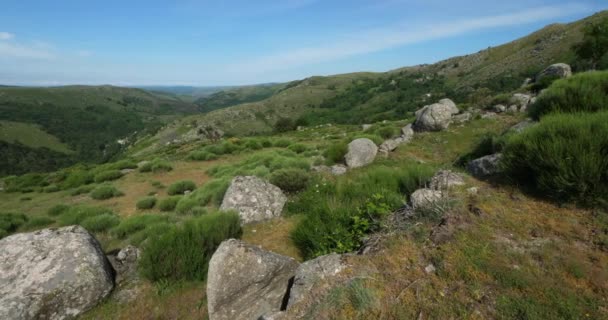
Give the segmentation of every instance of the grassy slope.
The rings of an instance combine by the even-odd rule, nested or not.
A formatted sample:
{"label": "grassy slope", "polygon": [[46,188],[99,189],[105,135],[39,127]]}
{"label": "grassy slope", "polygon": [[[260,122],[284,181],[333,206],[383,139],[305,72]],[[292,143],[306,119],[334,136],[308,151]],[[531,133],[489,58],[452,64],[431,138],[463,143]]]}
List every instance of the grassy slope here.
{"label": "grassy slope", "polygon": [[240,104],[260,101],[270,97],[286,86],[284,84],[267,84],[263,85],[259,85],[239,87],[228,89],[197,99],[195,103],[200,106],[202,112],[208,112]]}
{"label": "grassy slope", "polygon": [[0,121],[0,140],[5,141],[9,143],[13,143],[17,142],[29,147],[34,148],[46,147],[52,150],[64,153],[71,153],[72,151],[67,145],[63,143],[56,137],[49,134],[36,125],[25,123],[6,121]]}

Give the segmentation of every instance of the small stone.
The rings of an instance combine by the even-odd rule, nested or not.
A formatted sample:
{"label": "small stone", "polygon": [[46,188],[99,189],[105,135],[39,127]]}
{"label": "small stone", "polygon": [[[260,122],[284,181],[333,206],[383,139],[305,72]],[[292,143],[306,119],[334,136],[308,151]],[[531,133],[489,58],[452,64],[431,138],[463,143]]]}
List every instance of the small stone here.
{"label": "small stone", "polygon": [[436,269],[434,265],[432,264],[430,264],[426,266],[425,269],[424,269],[427,274],[431,274],[436,272]]}

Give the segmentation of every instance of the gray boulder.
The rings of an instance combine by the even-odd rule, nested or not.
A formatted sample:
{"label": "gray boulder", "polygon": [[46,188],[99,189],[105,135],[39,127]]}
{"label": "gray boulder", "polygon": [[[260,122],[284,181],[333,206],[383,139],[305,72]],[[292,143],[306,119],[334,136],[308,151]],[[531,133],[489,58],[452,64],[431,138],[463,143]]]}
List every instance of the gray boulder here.
{"label": "gray boulder", "polygon": [[507,112],[510,113],[517,113],[518,111],[518,107],[516,105],[512,105],[508,107]]}
{"label": "gray boulder", "polygon": [[407,125],[401,129],[401,137],[403,140],[403,142],[408,142],[412,140],[415,134],[415,133],[413,129],[413,125],[411,124],[409,124]]}
{"label": "gray boulder", "polygon": [[450,99],[446,99],[441,99],[438,103],[446,106],[449,107],[452,113],[453,114],[457,114],[460,112],[455,103]]}
{"label": "gray boulder", "polygon": [[441,200],[443,196],[442,192],[438,190],[428,189],[420,189],[411,194],[410,199],[411,204],[413,209],[417,209],[424,208],[428,207],[437,202]]}
{"label": "gray boulder", "polygon": [[61,319],[74,318],[93,307],[106,297],[112,290],[114,286],[113,271],[96,239],[81,226],[72,226],[58,229],[46,229],[34,232],[13,235],[0,240],[0,319]]}
{"label": "gray boulder", "polygon": [[208,312],[210,320],[252,320],[281,311],[287,293],[290,280],[295,274],[299,264],[294,259],[266,251],[256,246],[250,245],[238,240],[231,239],[223,242],[213,255],[209,264],[207,286]]}
{"label": "gray boulder", "polygon": [[119,284],[124,281],[136,280],[138,276],[137,270],[139,261],[141,254],[140,250],[136,246],[129,245],[119,251],[114,255],[109,255],[108,258],[109,261],[116,272],[116,283]]}
{"label": "gray boulder", "polygon": [[452,116],[458,112],[456,107],[456,111],[451,105],[437,103],[425,107],[417,116],[414,126],[416,131],[439,131],[447,129],[451,121]]}
{"label": "gray boulder", "polygon": [[365,166],[371,164],[374,160],[376,156],[378,151],[378,147],[370,139],[364,138],[353,140],[348,146],[348,151],[345,157],[345,162],[349,168],[356,168]]}
{"label": "gray boulder", "polygon": [[550,66],[545,69],[539,73],[536,77],[535,81],[538,82],[545,78],[550,77],[566,78],[572,76],[572,70],[569,64],[562,63],[558,63]]}
{"label": "gray boulder", "polygon": [[537,124],[538,123],[530,119],[527,119],[515,125],[508,129],[507,133],[520,133],[533,126]]}
{"label": "gray boulder", "polygon": [[387,140],[382,143],[379,148],[379,152],[384,153],[386,153],[394,151],[400,144],[404,142],[404,139],[400,137],[396,138]]}
{"label": "gray boulder", "polygon": [[455,115],[452,118],[452,122],[456,123],[457,124],[463,124],[470,121],[472,119],[472,115],[470,112],[466,112],[461,114]]}
{"label": "gray boulder", "polygon": [[494,112],[498,113],[502,113],[507,111],[507,107],[503,105],[499,104],[499,105],[494,106]]}
{"label": "gray boulder", "polygon": [[362,130],[365,131],[366,131],[370,130],[373,126],[374,125],[368,124],[363,124],[362,126]]}
{"label": "gray boulder", "polygon": [[527,108],[532,98],[530,95],[518,93],[516,95],[515,93],[511,99],[511,103],[521,108]]}
{"label": "gray boulder", "polygon": [[343,256],[336,254],[329,254],[331,255],[322,256],[304,263],[299,266],[295,274],[294,280],[290,292],[288,307],[289,308],[305,299],[305,298],[316,286],[321,285],[322,281],[335,276],[344,270],[347,266],[343,260]]}
{"label": "gray boulder", "polygon": [[281,215],[284,206],[287,200],[281,189],[262,179],[252,176],[237,176],[232,181],[223,199],[220,209],[222,211],[236,210],[240,216],[242,224],[245,224],[267,220]]}
{"label": "gray boulder", "polygon": [[496,174],[500,172],[500,162],[502,158],[502,154],[498,153],[496,154],[490,155],[477,159],[473,160],[467,165],[467,169],[471,175],[479,178],[483,178],[491,176]]}
{"label": "gray boulder", "polygon": [[449,170],[441,170],[431,178],[430,188],[436,190],[445,190],[453,188],[451,187],[461,186],[465,184],[465,182],[462,176]]}
{"label": "gray boulder", "polygon": [[330,171],[331,174],[335,176],[338,176],[343,175],[347,173],[348,169],[346,166],[339,164],[331,166]]}

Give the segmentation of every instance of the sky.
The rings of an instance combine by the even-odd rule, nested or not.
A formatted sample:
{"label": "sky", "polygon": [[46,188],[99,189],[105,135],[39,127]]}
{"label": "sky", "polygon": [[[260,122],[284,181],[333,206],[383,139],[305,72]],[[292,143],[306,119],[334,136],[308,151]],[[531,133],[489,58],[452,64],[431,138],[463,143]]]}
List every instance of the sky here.
{"label": "sky", "polygon": [[107,84],[127,86],[148,85],[185,85],[204,86],[237,85],[290,81],[316,75],[327,75],[360,71],[386,71],[401,67],[434,62],[454,56],[471,53],[517,39],[552,23],[571,22],[608,8],[608,0],[511,0],[506,1],[456,0],[177,0],[171,1],[149,0],[93,1],[71,0],[1,0],[0,5],[0,84],[49,86],[72,84]]}

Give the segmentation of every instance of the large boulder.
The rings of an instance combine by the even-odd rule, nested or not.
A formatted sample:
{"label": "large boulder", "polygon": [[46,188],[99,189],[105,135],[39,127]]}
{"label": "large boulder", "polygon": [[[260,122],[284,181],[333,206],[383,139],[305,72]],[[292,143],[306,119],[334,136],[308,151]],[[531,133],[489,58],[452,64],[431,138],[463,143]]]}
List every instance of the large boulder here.
{"label": "large boulder", "polygon": [[90,233],[80,226],[73,226],[57,229],[46,229],[30,233],[16,234],[0,240],[0,319],[59,319],[74,318],[93,307],[106,297],[112,290],[114,286],[113,271],[98,242]]}
{"label": "large boulder", "polygon": [[289,308],[305,299],[306,296],[316,287],[322,285],[323,281],[337,275],[344,270],[347,266],[343,259],[343,256],[336,254],[329,254],[331,255],[322,256],[304,263],[299,266],[296,272],[292,286],[290,290],[290,294],[288,304],[288,308]]}
{"label": "large boulder", "polygon": [[496,174],[500,172],[500,162],[502,158],[502,154],[498,153],[496,154],[490,155],[477,159],[471,161],[467,166],[467,170],[474,176],[478,178],[485,178]]}
{"label": "large boulder", "polygon": [[231,239],[223,242],[213,255],[209,263],[207,286],[208,312],[210,320],[254,320],[266,315],[275,313],[285,308],[285,300],[288,290],[290,280],[294,276],[299,265],[294,259],[266,251],[256,246],[250,245],[238,240]]}
{"label": "large boulder", "polygon": [[446,99],[441,99],[438,103],[446,106],[449,107],[452,114],[457,114],[460,112],[455,103],[450,99],[444,98]]}
{"label": "large boulder", "polygon": [[280,188],[266,181],[254,176],[237,176],[232,181],[223,199],[220,209],[223,211],[234,210],[238,212],[240,216],[242,224],[263,221],[280,216],[287,199]]}
{"label": "large boulder", "polygon": [[431,178],[430,188],[436,190],[445,190],[450,189],[457,186],[461,186],[465,184],[465,182],[462,176],[449,170],[441,170]]}
{"label": "large boulder", "polygon": [[371,164],[374,160],[378,152],[378,148],[372,140],[365,138],[361,138],[353,141],[348,145],[348,151],[345,157],[345,162],[349,168],[356,168],[365,166]]}
{"label": "large boulder", "polygon": [[410,199],[411,205],[413,209],[420,209],[427,208],[431,206],[441,200],[443,196],[442,192],[438,190],[428,189],[420,189],[415,191],[415,192],[411,194]]}
{"label": "large boulder", "polygon": [[545,69],[539,73],[536,77],[535,81],[538,82],[545,78],[549,77],[554,78],[566,78],[572,76],[572,70],[569,64],[562,63],[558,63],[550,66]]}
{"label": "large boulder", "polygon": [[456,114],[458,113],[458,109],[449,104],[437,103],[425,107],[418,113],[414,125],[415,131],[439,131],[447,129],[451,121],[452,115]]}
{"label": "large boulder", "polygon": [[532,98],[530,95],[526,94],[517,93],[513,95],[511,99],[511,103],[521,108],[527,108]]}

